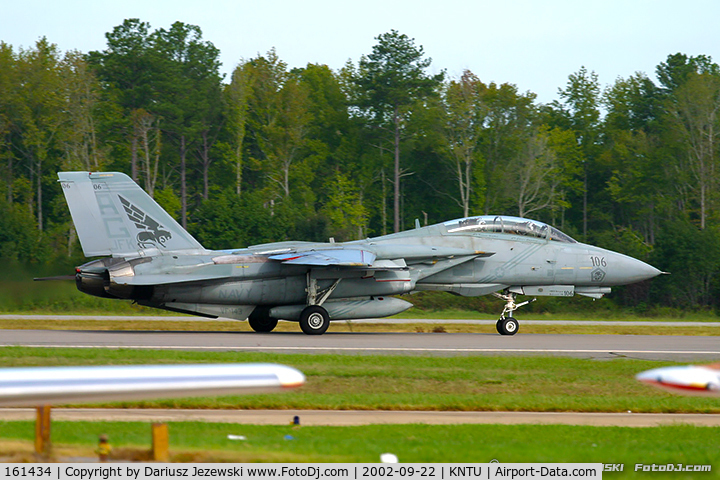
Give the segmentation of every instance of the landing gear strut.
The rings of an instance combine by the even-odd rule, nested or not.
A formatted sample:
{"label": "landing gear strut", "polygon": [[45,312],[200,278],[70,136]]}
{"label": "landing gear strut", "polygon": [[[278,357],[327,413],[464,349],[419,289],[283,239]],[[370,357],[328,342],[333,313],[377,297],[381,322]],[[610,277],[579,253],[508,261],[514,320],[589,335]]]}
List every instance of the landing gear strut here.
{"label": "landing gear strut", "polygon": [[517,294],[505,291],[507,292],[502,294],[501,293],[493,292],[494,296],[506,301],[506,304],[501,314],[500,318],[496,323],[496,330],[502,335],[512,335],[516,334],[519,328],[519,323],[514,317],[514,311],[525,305],[535,301],[535,298],[519,303],[515,302]]}
{"label": "landing gear strut", "polygon": [[337,279],[329,287],[324,290],[320,291],[317,284],[317,279],[313,277],[312,271],[308,271],[307,276],[307,306],[301,313],[299,321],[301,329],[305,334],[312,335],[321,335],[327,331],[330,321],[330,317],[326,309],[322,306],[339,284],[342,279]]}

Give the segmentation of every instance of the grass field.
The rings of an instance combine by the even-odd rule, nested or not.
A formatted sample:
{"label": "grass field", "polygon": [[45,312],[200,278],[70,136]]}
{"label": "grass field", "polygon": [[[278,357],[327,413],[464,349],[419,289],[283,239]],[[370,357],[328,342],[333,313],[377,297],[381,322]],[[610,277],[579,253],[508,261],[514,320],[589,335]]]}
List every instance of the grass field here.
{"label": "grass field", "polygon": [[[626,475],[605,474],[606,478],[633,478],[634,463],[713,464],[713,470],[719,468],[717,446],[720,442],[720,428],[680,426],[646,428],[545,426],[525,425],[506,426],[500,425],[376,425],[352,427],[308,427],[240,425],[180,422],[169,424],[172,461],[298,462],[378,462],[381,453],[392,452],[404,463],[442,462],[461,463],[486,463],[494,459],[503,462],[554,462],[625,463]],[[148,423],[130,422],[53,422],[53,440],[57,456],[92,456],[99,434],[108,434],[116,457],[142,459],[149,447],[150,429]],[[12,448],[18,461],[28,455],[22,453],[30,448],[33,430],[32,422],[0,422],[2,437],[0,448]],[[234,441],[227,438],[228,434],[245,436],[246,440]],[[669,478],[694,478],[677,476]]]}
{"label": "grass field", "polygon": [[[320,409],[370,409],[579,411],[688,412],[720,413],[720,404],[713,398],[673,396],[638,383],[632,377],[641,370],[672,363],[622,359],[606,361],[551,357],[478,357],[348,356],[247,353],[85,349],[41,349],[21,347],[0,347],[0,366],[139,364],[149,363],[274,362],[294,366],[307,374],[306,386],[283,394],[181,399],[110,404],[114,406],[138,407]],[[494,459],[504,462],[592,462],[625,464],[624,474],[605,473],[605,478],[646,478],[632,471],[636,463],[713,465],[714,473],[720,467],[717,446],[720,442],[720,427],[671,426],[647,428],[609,427],[581,427],[554,425],[376,425],[353,427],[300,427],[178,422],[170,424],[172,461],[204,462],[377,462],[381,453],[392,452],[403,462],[487,462]],[[148,459],[150,425],[138,422],[57,422],[53,423],[53,444],[57,461],[80,457],[92,458],[99,433],[109,434],[117,459]],[[0,422],[0,461],[32,461],[33,422]],[[711,474],[662,474],[660,478],[713,478]],[[227,435],[244,435],[248,440],[232,442]]]}
{"label": "grass field", "polygon": [[16,347],[0,347],[0,366],[139,364],[151,363],[272,362],[294,366],[306,374],[307,380],[305,387],[279,395],[259,395],[179,399],[118,403],[111,405],[170,408],[327,409],[347,410],[356,409],[465,411],[520,411],[651,412],[720,413],[720,403],[716,398],[675,396],[636,382],[634,376],[641,371],[672,363],[624,359],[606,361],[553,357],[520,357],[486,356],[447,357],[272,354],[245,352],[201,352],[91,349],[51,349]]}

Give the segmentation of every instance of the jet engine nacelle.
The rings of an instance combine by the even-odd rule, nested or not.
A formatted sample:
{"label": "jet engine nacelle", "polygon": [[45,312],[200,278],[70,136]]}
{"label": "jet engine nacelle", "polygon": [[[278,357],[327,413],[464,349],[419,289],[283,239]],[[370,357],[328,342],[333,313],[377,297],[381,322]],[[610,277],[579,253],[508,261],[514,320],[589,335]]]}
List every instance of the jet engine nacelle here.
{"label": "jet engine nacelle", "polygon": [[82,292],[91,295],[104,298],[122,298],[110,294],[105,290],[105,285],[109,283],[109,277],[107,274],[107,268],[99,273],[83,271],[78,267],[75,279],[77,289]]}
{"label": "jet engine nacelle", "polygon": [[153,286],[135,286],[118,284],[112,279],[123,276],[134,275],[133,262],[117,258],[105,258],[82,265],[76,269],[76,285],[79,291],[87,294],[104,298],[146,300],[152,297]]}

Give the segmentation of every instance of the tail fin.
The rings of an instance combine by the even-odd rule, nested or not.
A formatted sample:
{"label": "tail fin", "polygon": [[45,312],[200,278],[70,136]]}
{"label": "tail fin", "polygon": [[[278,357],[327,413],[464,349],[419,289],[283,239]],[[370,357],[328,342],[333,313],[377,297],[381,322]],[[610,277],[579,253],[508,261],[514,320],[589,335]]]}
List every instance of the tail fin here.
{"label": "tail fin", "polygon": [[121,256],[147,256],[182,250],[204,251],[203,247],[144,191],[125,174],[115,172],[101,173],[79,172],[59,172],[58,176],[85,255],[86,257],[106,255]]}

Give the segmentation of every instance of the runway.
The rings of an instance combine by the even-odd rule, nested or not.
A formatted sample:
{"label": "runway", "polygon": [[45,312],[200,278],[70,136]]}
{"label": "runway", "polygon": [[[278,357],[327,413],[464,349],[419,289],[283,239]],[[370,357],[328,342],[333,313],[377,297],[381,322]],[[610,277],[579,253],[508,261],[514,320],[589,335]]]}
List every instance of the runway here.
{"label": "runway", "polygon": [[277,332],[262,334],[252,332],[132,331],[50,330],[0,330],[0,346],[23,346],[47,348],[111,348],[213,351],[246,351],[284,353],[373,355],[419,355],[442,356],[473,355],[543,355],[601,359],[629,357],[641,359],[683,361],[720,361],[720,343],[717,336],[615,335],[520,334],[513,336],[502,336],[495,334],[465,333],[330,333],[320,336],[308,336],[301,333]]}
{"label": "runway", "polygon": [[[588,413],[566,412],[447,412],[425,411],[334,411],[312,410],[212,410],[190,409],[122,409],[52,408],[52,418],[59,421],[110,421],[169,422],[198,421],[202,422],[265,425],[287,425],[292,422],[294,416],[298,416],[302,426],[353,426],[379,424],[420,424],[439,425],[462,424],[492,424],[515,425],[522,424],[650,427],[679,424],[720,427],[720,414],[662,414],[640,413]],[[0,408],[0,421],[35,420],[35,409],[24,408]]]}
{"label": "runway", "polygon": [[[224,320],[237,322],[237,320],[220,318],[216,319],[192,316],[142,315],[40,315],[18,314],[0,314],[0,323],[4,320],[30,320],[53,321],[134,321],[157,322],[202,322],[211,323]],[[523,318],[521,322],[527,325],[562,326],[629,326],[656,327],[660,326],[669,327],[720,327],[720,322],[700,321],[640,321],[588,320],[536,320]],[[420,319],[368,318],[344,321],[341,323],[358,324],[455,324],[480,325],[495,325],[496,320],[450,319]]]}

